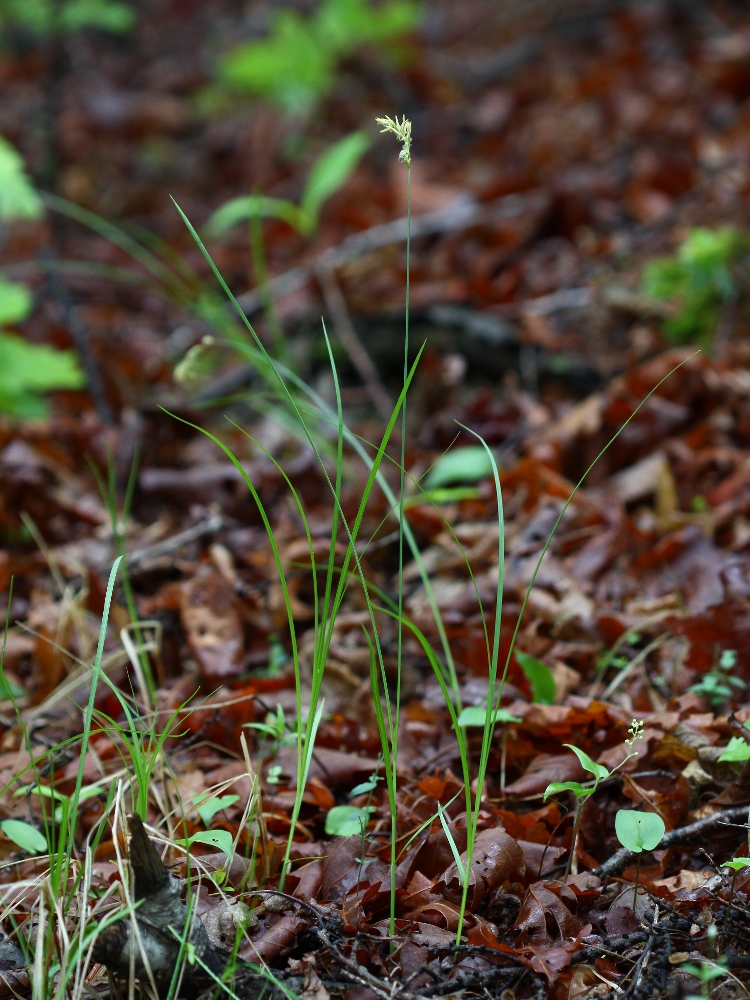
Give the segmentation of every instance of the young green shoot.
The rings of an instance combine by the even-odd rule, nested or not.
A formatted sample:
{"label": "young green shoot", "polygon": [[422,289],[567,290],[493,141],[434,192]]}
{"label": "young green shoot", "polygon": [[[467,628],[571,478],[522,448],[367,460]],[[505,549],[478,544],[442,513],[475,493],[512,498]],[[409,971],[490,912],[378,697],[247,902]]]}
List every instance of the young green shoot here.
{"label": "young green shoot", "polygon": [[[397,669],[394,717],[391,729],[391,745],[390,758],[392,762],[393,774],[389,790],[393,791],[391,818],[391,841],[390,934],[395,935],[396,904],[397,832],[397,812],[395,808],[395,793],[400,717],[401,687],[403,644],[403,594],[405,497],[407,412],[405,396],[401,412],[401,432],[399,478],[399,497],[398,516],[399,530],[397,634]],[[405,315],[403,382],[405,391],[408,383],[409,365],[410,267],[411,233],[411,123],[404,115],[402,122],[387,117],[375,119],[382,127],[381,133],[393,133],[402,147],[398,157],[407,167],[407,223]],[[374,690],[375,700],[379,701],[379,684]],[[382,676],[387,699],[388,693],[385,675]]]}
{"label": "young green shoot", "polygon": [[572,792],[577,800],[577,806],[571,848],[566,869],[566,878],[570,875],[573,861],[576,855],[578,837],[584,804],[589,797],[595,794],[600,783],[611,776],[633,757],[639,754],[632,749],[635,742],[642,738],[644,723],[634,719],[629,730],[629,738],[625,740],[627,751],[623,760],[611,772],[607,767],[592,760],[590,756],[572,744],[565,744],[577,757],[583,769],[593,775],[593,784],[584,785],[577,781],[552,782],[546,788],[543,799],[545,803],[550,796],[564,792]]}

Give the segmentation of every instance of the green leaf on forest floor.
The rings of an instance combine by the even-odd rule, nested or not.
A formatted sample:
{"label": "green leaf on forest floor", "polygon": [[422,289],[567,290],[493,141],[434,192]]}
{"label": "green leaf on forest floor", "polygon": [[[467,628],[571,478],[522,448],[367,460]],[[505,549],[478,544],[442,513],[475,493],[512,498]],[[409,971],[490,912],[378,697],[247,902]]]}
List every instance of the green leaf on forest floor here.
{"label": "green leaf on forest floor", "polygon": [[476,482],[493,474],[492,462],[485,448],[478,445],[457,448],[447,452],[440,457],[432,467],[425,477],[425,487],[430,490],[456,483]]}
{"label": "green leaf on forest floor", "polygon": [[362,834],[369,820],[370,813],[376,810],[371,806],[360,808],[348,805],[341,805],[332,807],[326,816],[325,831],[329,836],[339,836],[346,837]]}
{"label": "green leaf on forest floor", "polygon": [[621,845],[637,854],[645,850],[650,851],[657,847],[665,833],[665,824],[659,814],[629,809],[622,809],[616,812],[615,823],[616,834]]}
{"label": "green leaf on forest floor", "polygon": [[220,811],[234,804],[239,800],[240,796],[236,794],[231,794],[227,795],[208,798],[203,795],[194,800],[197,807],[197,811],[205,825],[209,826],[214,816]]}
{"label": "green leaf on forest floor", "polygon": [[6,819],[0,823],[0,830],[13,842],[29,854],[39,854],[47,852],[48,848],[47,841],[44,835],[29,823],[14,819]]}
{"label": "green leaf on forest floor", "polygon": [[187,846],[191,846],[197,843],[213,846],[229,857],[231,857],[233,850],[233,838],[231,833],[226,830],[210,830],[196,832],[188,838],[174,841],[175,843]]}
{"label": "green leaf on forest floor", "polygon": [[532,702],[539,704],[553,704],[556,696],[556,687],[554,677],[550,669],[544,664],[533,656],[516,650],[515,656],[531,686],[532,692]]}
{"label": "green leaf on forest floor", "polygon": [[[487,716],[487,708],[480,706],[468,706],[463,709],[459,715],[457,720],[460,727],[484,727]],[[519,717],[515,716],[505,709],[499,708],[494,711],[494,723],[499,724],[517,723],[523,720]]]}

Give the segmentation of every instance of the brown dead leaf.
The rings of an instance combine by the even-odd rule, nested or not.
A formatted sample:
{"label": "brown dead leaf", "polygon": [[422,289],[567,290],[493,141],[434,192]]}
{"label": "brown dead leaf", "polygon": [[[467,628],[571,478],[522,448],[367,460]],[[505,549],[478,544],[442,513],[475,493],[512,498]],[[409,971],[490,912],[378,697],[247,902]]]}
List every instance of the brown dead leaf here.
{"label": "brown dead leaf", "polygon": [[[467,903],[470,910],[476,908],[491,891],[507,879],[522,878],[526,870],[524,855],[517,841],[500,828],[481,831],[476,837],[470,863],[467,852],[463,852],[461,856],[462,863],[470,869]],[[453,902],[461,902],[463,887],[458,868],[454,861],[442,875],[439,881],[444,887],[444,895]]]}
{"label": "brown dead leaf", "polygon": [[[585,773],[576,756],[571,752],[560,754],[541,754],[534,758],[528,766],[524,775],[510,784],[506,786],[506,794],[515,797],[521,797],[542,794],[550,782],[580,781],[584,779]],[[558,706],[548,706],[556,709]]]}
{"label": "brown dead leaf", "polygon": [[251,941],[245,941],[238,952],[238,957],[245,961],[255,962],[259,961],[270,962],[289,952],[295,946],[298,935],[311,924],[308,919],[288,913],[284,913],[270,926],[264,929],[260,935]]}
{"label": "brown dead leaf", "polygon": [[521,931],[521,940],[525,943],[532,942],[536,943],[552,941],[551,932],[556,928],[559,938],[570,939],[576,936],[580,928],[578,921],[566,904],[576,905],[575,895],[564,883],[548,880],[534,883],[529,887],[514,927]]}
{"label": "brown dead leaf", "polygon": [[242,623],[235,595],[221,573],[215,570],[210,572],[201,572],[183,585],[181,593],[180,610],[181,618],[192,654],[198,663],[204,681],[215,681],[235,676],[240,672],[244,645]]}
{"label": "brown dead leaf", "polygon": [[361,838],[355,835],[347,838],[341,837],[333,840],[322,863],[322,877],[319,898],[324,899],[337,898],[338,894],[334,891],[336,886],[351,870],[355,864],[355,859],[360,856],[362,848]]}

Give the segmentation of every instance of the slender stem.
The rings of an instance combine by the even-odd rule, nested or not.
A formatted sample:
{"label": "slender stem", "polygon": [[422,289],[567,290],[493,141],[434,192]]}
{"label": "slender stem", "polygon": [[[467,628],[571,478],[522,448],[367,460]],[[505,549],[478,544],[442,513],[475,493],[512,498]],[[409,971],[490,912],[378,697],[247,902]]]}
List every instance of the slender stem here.
{"label": "slender stem", "polygon": [[[406,425],[406,398],[404,398],[401,419],[400,477],[399,492],[399,554],[398,587],[397,652],[396,702],[395,707],[394,728],[391,735],[392,745],[392,761],[394,788],[396,783],[401,690],[403,639],[403,580],[404,558],[404,524]],[[407,226],[404,358],[404,387],[406,387],[409,371],[409,313],[410,291],[410,247],[411,225],[411,168],[409,163],[407,167]],[[397,862],[397,818],[394,810],[391,820],[390,934],[395,935],[396,876]]]}
{"label": "slender stem", "polygon": [[638,853],[636,876],[634,890],[633,909],[635,913],[635,909],[636,910],[639,881],[642,852]]}

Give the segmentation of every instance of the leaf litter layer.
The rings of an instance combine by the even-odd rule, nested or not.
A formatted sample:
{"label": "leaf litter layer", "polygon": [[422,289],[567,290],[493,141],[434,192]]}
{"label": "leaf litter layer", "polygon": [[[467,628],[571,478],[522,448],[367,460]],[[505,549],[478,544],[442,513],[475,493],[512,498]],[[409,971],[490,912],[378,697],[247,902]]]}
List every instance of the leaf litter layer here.
{"label": "leaf litter layer", "polygon": [[[453,994],[575,997],[623,992],[641,998],[693,990],[722,977],[724,993],[740,992],[747,956],[748,675],[750,501],[747,356],[740,339],[717,359],[664,347],[633,287],[600,293],[592,280],[585,316],[599,334],[626,331],[619,311],[647,317],[630,335],[625,373],[577,403],[535,398],[510,381],[502,399],[449,390],[451,367],[428,356],[415,377],[405,516],[422,564],[406,546],[402,572],[394,502],[375,484],[355,539],[349,537],[369,475],[348,438],[337,460],[336,409],[302,396],[312,440],[303,440],[265,399],[266,420],[241,420],[259,444],[180,403],[181,414],[219,434],[236,458],[144,404],[139,387],[164,382],[164,353],[147,332],[103,362],[115,403],[138,400],[113,431],[62,400],[53,424],[3,429],[2,584],[10,598],[3,692],[2,818],[3,991],[106,995],[135,974],[140,990],[194,997],[223,979],[236,996],[434,997]],[[481,199],[538,186],[500,236],[491,226],[416,250],[423,300],[504,306],[496,315],[550,355],[584,342],[529,310],[529,300],[590,281],[586,261],[622,252],[621,235],[659,250],[703,212],[738,222],[746,207],[732,159],[743,144],[743,112],[714,149],[684,74],[693,65],[702,88],[713,73],[725,95],[745,86],[727,45],[699,46],[689,31],[647,14],[608,21],[603,31],[623,43],[619,59],[594,52],[565,117],[550,97],[546,120],[563,130],[572,167],[552,171],[541,84],[521,76],[517,91],[486,95],[476,141],[505,152],[507,115],[522,179],[492,179]],[[581,199],[575,172],[597,141],[617,154],[655,125],[657,111],[669,128],[696,134],[696,148],[666,155],[658,143],[625,174],[597,177],[596,199]],[[622,82],[646,56],[652,30],[685,42],[685,49],[649,87],[649,113]],[[500,701],[488,711],[488,660],[503,667],[534,570],[576,481],[630,417],[566,510],[535,578]],[[392,265],[382,294],[383,259],[342,283],[353,309],[402,301],[401,264]],[[504,567],[500,573],[494,468],[470,432],[480,433],[499,460],[504,509]],[[149,310],[103,297],[92,329]],[[381,473],[397,494],[400,458],[397,427]],[[110,566],[121,552],[117,590],[100,632]],[[300,253],[278,232],[269,241],[275,265]],[[322,654],[320,636],[340,580],[346,584]],[[351,425],[365,442],[380,442],[383,427],[361,419]],[[254,486],[273,534],[274,552],[246,480]],[[442,194],[417,183],[425,211]],[[86,452],[98,467],[101,491],[81,458]],[[617,91],[612,118],[595,109]],[[496,723],[491,741],[481,729],[488,714]],[[91,247],[72,227],[71,245]],[[504,601],[494,625],[499,577]],[[455,188],[471,186],[457,166]],[[341,473],[336,505],[329,489]]]}

